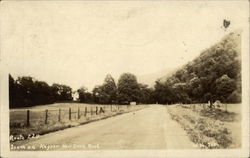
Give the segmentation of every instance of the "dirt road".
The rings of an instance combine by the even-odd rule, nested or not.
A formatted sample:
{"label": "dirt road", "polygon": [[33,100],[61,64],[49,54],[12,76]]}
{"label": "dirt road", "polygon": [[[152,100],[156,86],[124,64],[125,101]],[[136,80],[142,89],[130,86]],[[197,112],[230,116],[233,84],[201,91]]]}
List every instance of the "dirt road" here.
{"label": "dirt road", "polygon": [[66,129],[41,136],[38,138],[16,142],[10,147],[19,147],[28,150],[91,150],[96,149],[100,150],[105,149],[187,149],[194,148],[194,144],[189,139],[185,131],[181,128],[179,124],[172,120],[168,114],[165,106],[157,105],[153,105],[149,107],[138,111],[125,114],[103,120],[80,126]]}

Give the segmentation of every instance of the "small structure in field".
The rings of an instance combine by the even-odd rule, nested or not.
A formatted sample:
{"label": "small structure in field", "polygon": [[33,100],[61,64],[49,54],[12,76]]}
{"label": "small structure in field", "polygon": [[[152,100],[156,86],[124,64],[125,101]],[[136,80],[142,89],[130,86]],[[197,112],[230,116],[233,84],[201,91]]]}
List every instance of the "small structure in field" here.
{"label": "small structure in field", "polygon": [[79,95],[75,90],[72,94],[73,100],[74,101],[79,101]]}
{"label": "small structure in field", "polygon": [[219,108],[220,106],[221,108],[221,102],[218,100],[217,99],[214,103],[213,102],[214,106]]}
{"label": "small structure in field", "polygon": [[136,102],[130,102],[130,105],[136,105]]}

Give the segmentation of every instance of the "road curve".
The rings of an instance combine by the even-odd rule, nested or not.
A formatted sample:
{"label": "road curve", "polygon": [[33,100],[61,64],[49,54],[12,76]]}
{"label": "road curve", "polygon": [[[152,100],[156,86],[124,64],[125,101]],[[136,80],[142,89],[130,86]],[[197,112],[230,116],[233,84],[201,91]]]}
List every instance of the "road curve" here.
{"label": "road curve", "polygon": [[19,146],[26,150],[101,150],[105,149],[109,150],[118,149],[188,149],[195,148],[194,144],[189,139],[185,131],[180,126],[178,123],[172,120],[167,112],[166,106],[158,105],[151,105],[150,107],[134,112],[132,112],[113,117],[88,124],[59,131],[43,135],[36,139],[32,139],[16,142],[10,146],[15,148]]}

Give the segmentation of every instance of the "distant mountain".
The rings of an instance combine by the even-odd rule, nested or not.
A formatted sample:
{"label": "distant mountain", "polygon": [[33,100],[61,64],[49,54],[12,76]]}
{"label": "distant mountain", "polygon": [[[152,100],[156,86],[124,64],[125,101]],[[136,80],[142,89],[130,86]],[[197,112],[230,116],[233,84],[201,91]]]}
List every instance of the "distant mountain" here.
{"label": "distant mountain", "polygon": [[178,68],[174,68],[169,71],[167,72],[169,73],[166,73],[160,77],[159,77],[157,81],[160,81],[158,82],[163,83],[170,77],[178,70]]}
{"label": "distant mountain", "polygon": [[176,70],[177,69],[171,68],[165,68],[167,69],[163,69],[163,70],[152,73],[147,74],[138,76],[137,77],[139,83],[147,84],[149,87],[153,87],[155,83],[156,80],[161,80],[159,81],[163,82],[165,81],[167,77],[171,76]]}

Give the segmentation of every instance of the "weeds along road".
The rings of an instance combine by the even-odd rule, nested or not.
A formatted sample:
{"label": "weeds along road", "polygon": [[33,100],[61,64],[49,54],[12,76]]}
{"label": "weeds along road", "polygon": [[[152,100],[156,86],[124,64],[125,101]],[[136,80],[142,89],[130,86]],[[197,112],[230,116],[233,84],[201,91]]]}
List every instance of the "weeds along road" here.
{"label": "weeds along road", "polygon": [[194,144],[189,139],[187,135],[177,122],[172,120],[167,112],[166,106],[158,105],[151,105],[150,107],[134,112],[132,112],[113,117],[88,124],[59,131],[47,134],[35,139],[32,139],[16,142],[12,145],[17,146],[25,146],[26,150],[30,146],[37,150],[89,150],[96,149],[100,150],[105,149],[186,149],[195,148]]}

